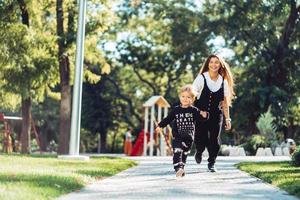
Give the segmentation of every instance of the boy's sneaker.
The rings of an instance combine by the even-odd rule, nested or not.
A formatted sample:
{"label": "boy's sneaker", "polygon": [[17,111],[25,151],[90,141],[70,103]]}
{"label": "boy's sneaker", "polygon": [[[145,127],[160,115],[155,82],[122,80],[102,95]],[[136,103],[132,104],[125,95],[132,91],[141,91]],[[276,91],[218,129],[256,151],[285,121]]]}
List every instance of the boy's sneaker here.
{"label": "boy's sneaker", "polygon": [[184,169],[185,165],[184,164],[182,168],[184,171],[182,175],[183,178],[185,175],[185,170]]}
{"label": "boy's sneaker", "polygon": [[214,163],[208,163],[208,170],[211,172],[216,172],[217,171],[214,165]]}
{"label": "boy's sneaker", "polygon": [[183,177],[185,174],[184,169],[182,168],[178,168],[176,171],[176,177]]}
{"label": "boy's sneaker", "polygon": [[202,153],[196,152],[194,156],[195,158],[196,163],[199,164],[201,163],[202,159]]}

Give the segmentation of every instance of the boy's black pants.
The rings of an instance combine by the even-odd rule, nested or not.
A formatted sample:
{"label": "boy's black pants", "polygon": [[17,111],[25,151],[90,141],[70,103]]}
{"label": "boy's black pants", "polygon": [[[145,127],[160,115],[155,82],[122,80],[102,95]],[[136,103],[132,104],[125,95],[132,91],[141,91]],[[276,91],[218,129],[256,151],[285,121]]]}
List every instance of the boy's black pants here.
{"label": "boy's black pants", "polygon": [[173,162],[174,168],[175,170],[179,168],[184,168],[187,158],[187,157],[190,152],[193,142],[193,136],[189,135],[185,135],[187,136],[176,136],[173,141],[173,153],[174,151],[173,158]]}
{"label": "boy's black pants", "polygon": [[216,158],[220,149],[221,142],[220,135],[222,130],[223,122],[223,116],[221,113],[220,115],[210,116],[210,118],[206,121],[200,122],[200,123],[196,125],[195,142],[197,153],[201,155],[205,149],[206,146],[209,154],[208,162],[213,164],[214,163],[215,163]]}

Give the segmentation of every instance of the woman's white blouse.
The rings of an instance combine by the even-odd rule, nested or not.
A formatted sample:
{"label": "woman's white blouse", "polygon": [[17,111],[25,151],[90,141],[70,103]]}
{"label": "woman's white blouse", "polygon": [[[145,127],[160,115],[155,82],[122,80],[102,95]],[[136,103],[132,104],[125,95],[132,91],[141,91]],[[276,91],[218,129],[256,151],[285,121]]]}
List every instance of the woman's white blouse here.
{"label": "woman's white blouse", "polygon": [[[219,90],[222,84],[222,81],[223,79],[221,75],[218,75],[218,79],[215,81],[211,80],[210,76],[209,76],[208,72],[204,72],[203,74],[205,77],[207,85],[210,91],[215,92]],[[201,95],[202,91],[204,87],[204,80],[202,75],[200,74],[199,74],[194,81],[192,85],[193,89],[196,93],[197,99],[199,99]],[[229,91],[228,84],[227,80],[224,80],[224,96],[229,96]]]}

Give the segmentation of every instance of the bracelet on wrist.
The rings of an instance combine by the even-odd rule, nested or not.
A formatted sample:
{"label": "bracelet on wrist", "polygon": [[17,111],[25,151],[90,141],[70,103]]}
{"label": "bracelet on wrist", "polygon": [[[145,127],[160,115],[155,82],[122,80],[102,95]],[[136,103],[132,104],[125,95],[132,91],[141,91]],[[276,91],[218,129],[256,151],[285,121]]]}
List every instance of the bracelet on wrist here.
{"label": "bracelet on wrist", "polygon": [[227,121],[231,122],[231,118],[227,118],[227,119],[224,120]]}

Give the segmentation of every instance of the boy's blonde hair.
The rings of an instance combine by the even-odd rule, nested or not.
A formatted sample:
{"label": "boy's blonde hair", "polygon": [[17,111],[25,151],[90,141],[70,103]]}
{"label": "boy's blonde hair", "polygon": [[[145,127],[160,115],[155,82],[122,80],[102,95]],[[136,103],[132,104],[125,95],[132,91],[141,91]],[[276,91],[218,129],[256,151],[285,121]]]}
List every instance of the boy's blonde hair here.
{"label": "boy's blonde hair", "polygon": [[184,92],[187,92],[191,94],[189,95],[191,95],[193,100],[195,100],[196,95],[191,84],[187,84],[187,85],[182,86],[179,91],[179,95]]}

